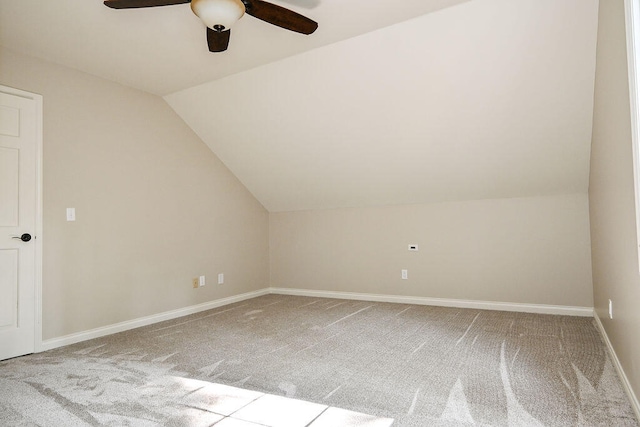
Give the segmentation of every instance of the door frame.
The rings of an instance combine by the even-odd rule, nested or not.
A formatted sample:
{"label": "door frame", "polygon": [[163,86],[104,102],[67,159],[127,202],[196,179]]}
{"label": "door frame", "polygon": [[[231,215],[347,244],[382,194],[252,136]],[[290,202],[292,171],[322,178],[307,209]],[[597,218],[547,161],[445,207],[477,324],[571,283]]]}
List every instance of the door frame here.
{"label": "door frame", "polygon": [[43,263],[43,212],[43,96],[38,94],[33,93],[11,87],[0,85],[0,92],[6,94],[29,99],[35,102],[36,112],[36,127],[35,131],[36,145],[36,205],[34,239],[35,246],[34,285],[34,329],[34,352],[37,353],[43,351],[42,320],[42,287],[43,271],[42,267]]}

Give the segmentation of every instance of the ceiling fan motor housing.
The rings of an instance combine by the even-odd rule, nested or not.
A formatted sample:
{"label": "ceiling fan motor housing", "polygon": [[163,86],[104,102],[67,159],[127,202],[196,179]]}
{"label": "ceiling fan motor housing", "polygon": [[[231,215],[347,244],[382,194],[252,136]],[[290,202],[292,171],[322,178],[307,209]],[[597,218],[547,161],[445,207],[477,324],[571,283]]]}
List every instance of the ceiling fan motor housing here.
{"label": "ceiling fan motor housing", "polygon": [[205,23],[205,25],[213,30],[220,32],[227,30],[245,14],[245,6],[241,0],[193,0],[190,2],[192,11]]}

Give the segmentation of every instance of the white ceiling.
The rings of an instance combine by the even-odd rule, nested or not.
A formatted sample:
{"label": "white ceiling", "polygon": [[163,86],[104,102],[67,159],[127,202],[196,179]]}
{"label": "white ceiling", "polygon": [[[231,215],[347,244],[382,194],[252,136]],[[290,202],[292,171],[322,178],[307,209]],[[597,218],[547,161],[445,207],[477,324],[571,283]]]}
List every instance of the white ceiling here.
{"label": "white ceiling", "polygon": [[204,27],[186,5],[136,10],[110,10],[98,0],[0,0],[0,45],[166,97],[164,98],[269,211],[280,211],[577,193],[587,191],[593,102],[598,0],[273,0],[319,22],[319,30],[309,37],[289,32],[246,16],[233,28],[230,49],[221,55],[207,52]]}
{"label": "white ceiling", "polygon": [[401,6],[394,0],[274,0],[270,2],[289,8],[318,22],[320,27],[314,34],[307,36],[281,29],[246,15],[234,26],[228,51],[217,55],[208,52],[205,26],[191,11],[189,4],[140,9],[116,10],[105,7],[101,0],[0,0],[0,45],[24,53],[156,94],[163,95],[284,58],[295,54],[339,41],[468,0],[402,0]]}
{"label": "white ceiling", "polygon": [[598,1],[594,0],[475,0],[447,9],[164,97],[168,102],[270,211],[281,211],[494,198],[503,198],[587,192],[593,103]]}

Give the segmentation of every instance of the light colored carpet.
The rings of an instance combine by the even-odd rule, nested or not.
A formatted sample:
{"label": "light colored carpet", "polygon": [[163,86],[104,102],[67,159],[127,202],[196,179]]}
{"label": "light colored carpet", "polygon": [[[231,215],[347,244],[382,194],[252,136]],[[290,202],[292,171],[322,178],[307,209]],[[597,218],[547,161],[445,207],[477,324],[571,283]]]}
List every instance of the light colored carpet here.
{"label": "light colored carpet", "polygon": [[269,295],[201,313],[35,355],[0,362],[0,425],[72,426],[78,419],[86,425],[198,425],[184,414],[195,409],[183,403],[193,390],[179,384],[191,380],[225,384],[256,391],[299,399],[381,417],[395,418],[394,426],[639,426],[592,319],[543,315],[273,295]]}

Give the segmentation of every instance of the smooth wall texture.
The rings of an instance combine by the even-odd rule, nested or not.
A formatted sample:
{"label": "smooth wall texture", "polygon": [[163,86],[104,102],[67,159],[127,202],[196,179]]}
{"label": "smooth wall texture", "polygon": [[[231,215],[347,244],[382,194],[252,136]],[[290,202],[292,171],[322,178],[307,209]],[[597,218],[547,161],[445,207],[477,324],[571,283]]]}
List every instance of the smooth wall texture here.
{"label": "smooth wall texture", "polygon": [[[168,106],[163,99],[82,73],[0,49],[0,84],[42,94],[44,99],[44,193],[43,338],[49,339],[268,287],[268,213],[209,149]],[[208,285],[194,290],[190,279],[206,274]],[[66,207],[76,207],[77,221],[66,222]],[[215,285],[217,273],[225,273],[225,285]]]}
{"label": "smooth wall texture", "polygon": [[433,203],[447,201],[510,198],[588,192],[598,0],[474,0],[228,77],[166,96],[166,100],[270,212]]}
{"label": "smooth wall texture", "polygon": [[[636,395],[640,395],[640,341],[637,334],[640,329],[640,279],[637,248],[630,116],[624,8],[624,0],[600,1],[594,119],[589,197],[590,206],[594,292],[595,308]],[[611,321],[608,317],[608,298],[613,301],[614,315]]]}
{"label": "smooth wall texture", "polygon": [[[271,286],[288,288],[504,302],[592,307],[592,290],[588,203],[586,194],[558,196],[454,202],[407,206],[270,213]],[[419,252],[408,252],[408,244],[418,244]],[[401,280],[401,269],[408,269],[408,280]]]}

